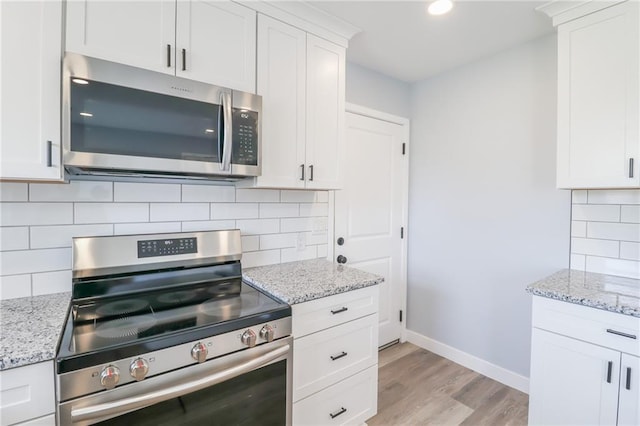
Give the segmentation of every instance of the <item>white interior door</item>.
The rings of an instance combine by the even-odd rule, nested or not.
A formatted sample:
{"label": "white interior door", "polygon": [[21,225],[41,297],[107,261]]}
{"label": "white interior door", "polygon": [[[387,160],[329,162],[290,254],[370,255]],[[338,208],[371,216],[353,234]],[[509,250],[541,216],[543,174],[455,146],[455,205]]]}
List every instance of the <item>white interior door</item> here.
{"label": "white interior door", "polygon": [[400,312],[403,306],[406,285],[405,252],[401,231],[407,202],[405,198],[407,165],[406,157],[403,153],[403,137],[406,129],[401,125],[353,113],[346,113],[346,161],[344,189],[335,192],[335,256],[345,256],[347,265],[384,276],[385,280],[380,286],[379,329],[379,344],[382,346],[401,337]]}

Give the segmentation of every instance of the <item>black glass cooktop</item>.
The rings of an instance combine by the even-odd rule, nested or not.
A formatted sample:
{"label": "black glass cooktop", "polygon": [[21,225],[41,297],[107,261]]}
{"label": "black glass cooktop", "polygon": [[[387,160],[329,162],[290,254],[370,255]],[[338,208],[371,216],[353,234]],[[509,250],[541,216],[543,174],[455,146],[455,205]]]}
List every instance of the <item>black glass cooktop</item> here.
{"label": "black glass cooktop", "polygon": [[57,361],[59,373],[86,367],[137,354],[160,349],[195,340],[213,336],[256,324],[290,316],[290,307],[243,282],[240,277],[190,286],[142,293],[73,302],[59,346]]}

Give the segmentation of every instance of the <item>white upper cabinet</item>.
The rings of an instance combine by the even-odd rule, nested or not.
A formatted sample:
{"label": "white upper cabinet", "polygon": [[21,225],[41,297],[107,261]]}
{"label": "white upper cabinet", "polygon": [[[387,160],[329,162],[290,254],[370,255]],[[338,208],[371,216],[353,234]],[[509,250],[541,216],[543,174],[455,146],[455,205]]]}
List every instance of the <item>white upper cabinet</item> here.
{"label": "white upper cabinet", "polygon": [[304,188],[306,180],[303,176],[305,165],[305,126],[306,104],[306,32],[264,15],[258,15],[258,52],[257,93],[263,97],[262,133],[262,175],[256,179],[258,186],[293,188]]}
{"label": "white upper cabinet", "polygon": [[1,107],[0,126],[0,179],[33,180],[62,180],[62,171],[60,163],[61,151],[60,108],[60,85],[62,34],[62,2],[47,0],[24,2],[0,2],[1,59],[2,67],[0,90]]}
{"label": "white upper cabinet", "polygon": [[640,62],[639,47],[640,39],[638,2],[628,1],[564,23],[558,27],[558,153],[557,186],[561,188],[611,188],[640,187],[640,123],[639,94]]}
{"label": "white upper cabinet", "polygon": [[344,154],[345,110],[345,49],[327,41],[309,34],[307,38],[307,106],[306,161],[308,170],[307,183],[307,188],[324,189],[340,189],[342,176],[341,171]]}
{"label": "white upper cabinet", "polygon": [[[250,182],[253,186],[266,187],[313,189],[339,189],[341,184],[341,170],[344,152],[343,148],[345,107],[345,48],[263,15],[258,18],[257,91],[263,98],[262,141],[262,176]],[[238,185],[248,185],[245,181]]]}
{"label": "white upper cabinet", "polygon": [[255,92],[255,76],[256,12],[246,7],[227,1],[206,2],[197,0],[120,2],[91,0],[67,2],[67,21],[66,50],[98,58],[214,84],[248,92]]}

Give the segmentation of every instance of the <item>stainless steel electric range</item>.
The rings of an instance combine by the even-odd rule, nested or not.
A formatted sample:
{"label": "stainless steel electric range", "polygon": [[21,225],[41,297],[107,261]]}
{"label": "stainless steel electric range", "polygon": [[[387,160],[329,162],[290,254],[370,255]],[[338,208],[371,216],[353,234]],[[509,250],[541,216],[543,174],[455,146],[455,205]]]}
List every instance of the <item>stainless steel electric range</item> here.
{"label": "stainless steel electric range", "polygon": [[292,366],[291,307],[243,282],[240,259],[242,255],[239,230],[187,233],[80,238],[73,239],[73,285],[71,305],[57,351],[56,370],[57,421],[59,425],[120,424],[140,425],[241,424],[281,425],[291,423],[291,378]]}

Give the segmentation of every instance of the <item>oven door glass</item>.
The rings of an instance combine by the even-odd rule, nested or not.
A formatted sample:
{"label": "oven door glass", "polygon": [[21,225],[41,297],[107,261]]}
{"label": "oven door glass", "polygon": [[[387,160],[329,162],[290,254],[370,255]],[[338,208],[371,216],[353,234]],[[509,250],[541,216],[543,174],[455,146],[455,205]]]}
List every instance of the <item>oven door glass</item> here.
{"label": "oven door glass", "polygon": [[199,425],[215,424],[224,425],[285,425],[287,405],[286,360],[283,360],[211,387],[107,420],[96,424],[119,426],[123,425],[150,426]]}
{"label": "oven door glass", "polygon": [[84,79],[72,78],[70,83],[71,103],[70,121],[71,133],[70,143],[71,151],[104,154],[200,161],[210,163],[220,163],[219,131],[218,118],[220,107],[214,104]]}

